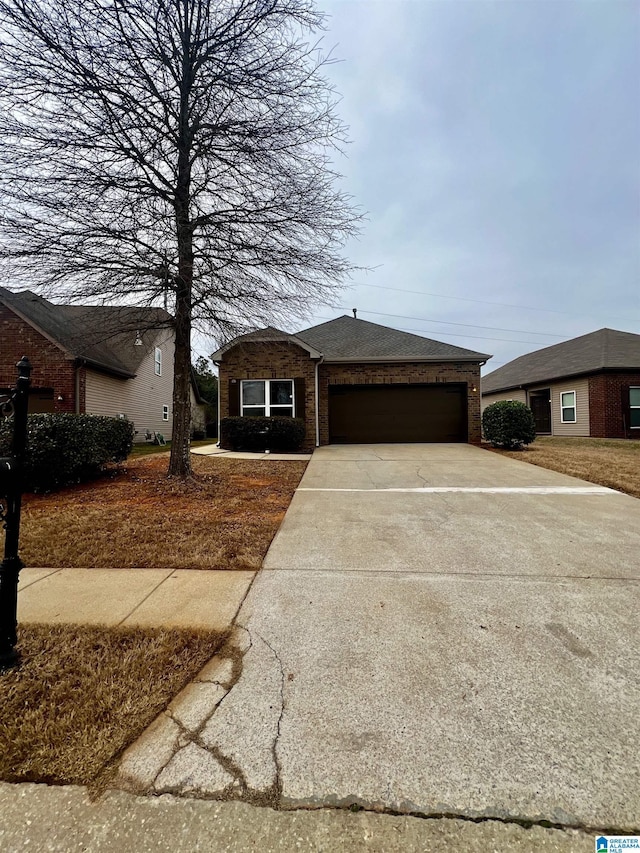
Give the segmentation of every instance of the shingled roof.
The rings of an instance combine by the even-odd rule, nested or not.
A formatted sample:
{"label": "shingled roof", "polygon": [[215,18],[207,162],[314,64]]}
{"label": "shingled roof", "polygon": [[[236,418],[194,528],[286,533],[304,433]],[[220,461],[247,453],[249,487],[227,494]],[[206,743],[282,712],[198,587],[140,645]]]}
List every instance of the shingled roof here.
{"label": "shingled roof", "polygon": [[506,364],[482,378],[482,393],[487,394],[589,373],[610,369],[640,370],[640,335],[604,328],[597,331],[526,354]]}
{"label": "shingled roof", "polygon": [[[164,309],[127,306],[75,306],[54,304],[30,291],[12,292],[0,286],[0,300],[74,358],[82,359],[91,365],[123,377],[133,377],[141,362],[153,344],[158,328],[167,327],[171,321],[171,316]],[[136,345],[136,337],[142,341],[142,345]]]}
{"label": "shingled roof", "polygon": [[460,361],[483,362],[491,358],[491,355],[469,350],[345,315],[299,332],[295,335],[319,351],[327,362]]}

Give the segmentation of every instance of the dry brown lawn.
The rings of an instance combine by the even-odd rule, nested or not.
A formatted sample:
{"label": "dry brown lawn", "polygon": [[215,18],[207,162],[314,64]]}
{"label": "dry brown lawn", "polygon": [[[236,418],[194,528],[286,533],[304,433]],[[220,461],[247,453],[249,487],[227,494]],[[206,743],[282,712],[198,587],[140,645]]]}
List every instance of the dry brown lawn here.
{"label": "dry brown lawn", "polygon": [[104,771],[127,746],[133,742],[224,642],[224,635],[186,630],[105,628],[81,626],[55,626],[31,624],[19,628],[19,647],[23,660],[19,668],[0,673],[0,779],[11,782],[29,781],[50,783],[96,785]]}
{"label": "dry brown lawn", "polygon": [[304,461],[242,460],[193,456],[194,478],[184,482],[166,477],[168,453],[129,460],[124,467],[110,472],[100,479],[47,495],[25,495],[21,541],[21,556],[26,566],[53,568],[75,567],[126,568],[145,567],[254,570],[258,568],[289,504],[306,466]]}
{"label": "dry brown lawn", "polygon": [[613,440],[589,438],[540,437],[531,445],[523,451],[495,451],[511,457],[624,492],[635,497],[640,497],[640,441]]}

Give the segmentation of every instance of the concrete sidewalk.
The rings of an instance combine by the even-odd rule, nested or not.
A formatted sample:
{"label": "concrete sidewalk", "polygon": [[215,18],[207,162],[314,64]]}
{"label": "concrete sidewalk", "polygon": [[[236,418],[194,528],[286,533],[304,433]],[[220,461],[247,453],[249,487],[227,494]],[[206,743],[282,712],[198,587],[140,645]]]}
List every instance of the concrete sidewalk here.
{"label": "concrete sidewalk", "polygon": [[372,809],[473,820],[496,819],[512,824],[546,824],[623,834],[640,828],[640,768],[637,757],[640,669],[638,655],[640,502],[625,495],[464,445],[325,447],[315,453],[259,575],[241,609],[229,648],[207,667],[208,692],[189,688],[123,758],[119,783],[157,794],[243,799],[284,808],[318,808],[356,804]]}
{"label": "concrete sidewalk", "polygon": [[575,831],[563,831],[539,827],[526,828],[490,821],[479,824],[447,819],[433,820],[331,810],[282,812],[238,802],[218,802],[175,798],[167,795],[155,798],[136,797],[120,792],[111,792],[93,802],[84,788],[0,784],[0,849],[5,853],[21,853],[26,849],[56,853],[186,853],[245,853],[252,850],[261,853],[279,853],[296,850],[302,853],[337,853],[366,851],[370,853],[485,853],[489,851],[518,851],[522,853],[593,853],[593,835]]}
{"label": "concrete sidewalk", "polygon": [[214,456],[223,458],[253,460],[290,461],[307,461],[311,459],[311,454],[287,453],[277,453],[268,451],[262,452],[244,452],[225,450],[214,444],[204,446],[190,449],[192,454],[206,456]]}
{"label": "concrete sidewalk", "polygon": [[21,571],[18,601],[18,623],[40,622],[51,623],[79,623],[92,625],[201,628],[221,631],[229,627],[255,575],[249,571],[220,571],[153,569],[48,569],[26,568]]}

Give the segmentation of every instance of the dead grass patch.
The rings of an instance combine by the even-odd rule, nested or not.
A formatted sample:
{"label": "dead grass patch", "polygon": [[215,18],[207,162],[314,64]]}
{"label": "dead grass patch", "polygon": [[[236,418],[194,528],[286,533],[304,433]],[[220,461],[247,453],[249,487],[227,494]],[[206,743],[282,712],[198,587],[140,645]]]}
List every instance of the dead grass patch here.
{"label": "dead grass patch", "polygon": [[167,457],[151,455],[132,460],[100,479],[48,495],[26,495],[24,501],[21,547],[21,556],[26,565],[50,568],[78,567],[101,568],[165,567],[169,568],[254,570],[259,568],[270,543],[280,524],[306,466],[302,461],[259,461],[193,457],[194,477],[186,482],[166,477]]}
{"label": "dead grass patch", "polygon": [[30,624],[19,628],[19,644],[22,660],[20,668],[0,673],[0,779],[10,782],[28,781],[61,784],[93,785],[105,769],[127,746],[133,742],[223,644],[224,635],[212,632],[162,629],[136,629]]}
{"label": "dead grass patch", "polygon": [[640,441],[608,440],[604,439],[549,437],[541,437],[523,451],[495,451],[504,455],[624,492],[640,499]]}

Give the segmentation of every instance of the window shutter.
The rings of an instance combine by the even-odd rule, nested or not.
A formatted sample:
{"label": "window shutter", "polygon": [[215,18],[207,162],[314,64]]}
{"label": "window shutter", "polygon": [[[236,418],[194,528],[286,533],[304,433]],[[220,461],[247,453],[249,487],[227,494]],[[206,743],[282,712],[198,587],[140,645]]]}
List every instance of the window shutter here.
{"label": "window shutter", "polygon": [[622,423],[623,430],[626,436],[630,429],[631,419],[630,396],[630,386],[621,386],[621,401]]}
{"label": "window shutter", "polygon": [[305,378],[296,378],[294,381],[295,405],[295,417],[305,419]]}
{"label": "window shutter", "polygon": [[241,384],[239,380],[235,380],[229,379],[229,391],[228,414],[231,417],[235,417],[240,415],[240,388]]}

